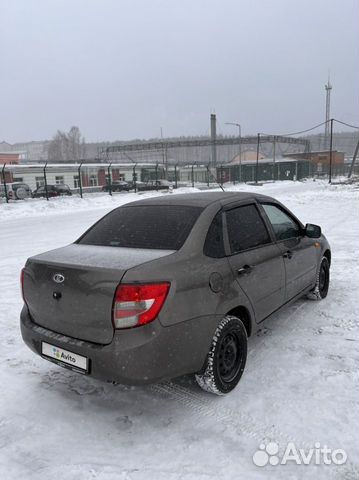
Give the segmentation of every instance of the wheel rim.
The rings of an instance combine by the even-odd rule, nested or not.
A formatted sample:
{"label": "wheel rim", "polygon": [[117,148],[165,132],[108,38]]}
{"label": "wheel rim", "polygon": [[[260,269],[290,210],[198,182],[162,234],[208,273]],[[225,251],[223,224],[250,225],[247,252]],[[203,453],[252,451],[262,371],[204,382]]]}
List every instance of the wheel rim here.
{"label": "wheel rim", "polygon": [[221,378],[223,382],[231,382],[236,376],[240,367],[240,362],[241,358],[239,346],[239,338],[235,332],[229,332],[222,339],[218,349],[218,371]]}
{"label": "wheel rim", "polygon": [[319,290],[321,293],[325,291],[327,286],[328,280],[328,271],[325,265],[321,265],[319,276]]}

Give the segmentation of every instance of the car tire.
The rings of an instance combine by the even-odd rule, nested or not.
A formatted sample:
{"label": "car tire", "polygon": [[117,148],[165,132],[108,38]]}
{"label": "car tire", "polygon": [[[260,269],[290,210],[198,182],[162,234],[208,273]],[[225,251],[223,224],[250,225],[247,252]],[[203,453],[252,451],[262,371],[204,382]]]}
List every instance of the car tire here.
{"label": "car tire", "polygon": [[223,395],[228,393],[234,389],[238,383],[243,373],[245,367],[247,355],[247,333],[243,322],[235,316],[230,315],[226,315],[221,321],[215,331],[205,363],[201,371],[195,375],[196,380],[199,386],[204,390],[210,393],[218,395]]}
{"label": "car tire", "polygon": [[330,279],[330,267],[328,259],[324,256],[321,261],[320,268],[318,269],[316,282],[315,287],[311,290],[307,296],[308,299],[318,301],[323,299],[327,297],[329,287]]}
{"label": "car tire", "polygon": [[21,188],[17,188],[15,194],[15,198],[18,200],[22,200],[28,197],[28,194],[25,188],[19,187]]}

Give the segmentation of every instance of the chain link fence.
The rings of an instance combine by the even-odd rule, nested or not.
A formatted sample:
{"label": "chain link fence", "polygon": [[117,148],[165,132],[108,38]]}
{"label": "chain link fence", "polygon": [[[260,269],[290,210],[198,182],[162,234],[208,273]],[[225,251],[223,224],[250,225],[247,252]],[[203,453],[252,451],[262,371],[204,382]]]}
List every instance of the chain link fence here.
{"label": "chain link fence", "polygon": [[[298,181],[308,178],[322,179],[333,182],[345,182],[352,163],[340,152],[333,152],[331,163],[329,152],[311,152],[311,159],[300,158],[300,154],[289,154],[279,159],[264,159],[223,164],[212,167],[208,164],[166,165],[162,163],[89,163],[69,164],[3,165],[1,169],[0,200],[4,202],[29,198],[44,198],[48,200],[54,197],[76,195],[82,198],[84,195],[104,193],[111,195],[126,192],[141,192],[155,190],[170,190],[182,187],[195,187],[200,189],[217,188],[226,184],[257,183],[280,181]],[[354,165],[352,176],[353,181],[359,176],[359,165]]]}

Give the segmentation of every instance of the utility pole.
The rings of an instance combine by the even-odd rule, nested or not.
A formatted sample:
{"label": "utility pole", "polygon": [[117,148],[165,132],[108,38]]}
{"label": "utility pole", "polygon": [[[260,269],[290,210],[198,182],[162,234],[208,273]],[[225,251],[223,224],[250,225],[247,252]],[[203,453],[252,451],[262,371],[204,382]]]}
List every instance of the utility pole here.
{"label": "utility pole", "polygon": [[224,124],[229,125],[233,125],[238,127],[238,145],[239,165],[239,183],[243,182],[242,181],[242,160],[241,156],[242,152],[241,145],[242,141],[241,136],[241,126],[239,123],[231,122],[227,122]]}
{"label": "utility pole", "polygon": [[276,138],[274,135],[273,142],[273,169],[272,176],[273,182],[275,179],[275,166],[276,150]]}
{"label": "utility pole", "polygon": [[329,185],[332,181],[332,156],[333,138],[333,123],[334,119],[330,119],[330,149],[329,168]]}
{"label": "utility pole", "polygon": [[212,163],[212,167],[216,169],[217,160],[216,141],[216,116],[215,114],[211,114],[210,119],[210,127],[211,137],[212,155],[212,159],[211,157]]}
{"label": "utility pole", "polygon": [[255,180],[255,184],[258,184],[258,177],[259,159],[259,153],[260,137],[260,133],[258,133],[257,136],[257,150],[256,163]]}
{"label": "utility pole", "polygon": [[161,136],[162,150],[162,163],[165,169],[165,177],[167,180],[168,176],[168,172],[167,157],[167,148],[165,148],[163,141],[163,130],[161,126],[160,129]]}
{"label": "utility pole", "polygon": [[349,171],[348,176],[348,180],[351,177],[355,163],[356,159],[358,155],[359,149],[359,138],[354,152],[352,162]]}

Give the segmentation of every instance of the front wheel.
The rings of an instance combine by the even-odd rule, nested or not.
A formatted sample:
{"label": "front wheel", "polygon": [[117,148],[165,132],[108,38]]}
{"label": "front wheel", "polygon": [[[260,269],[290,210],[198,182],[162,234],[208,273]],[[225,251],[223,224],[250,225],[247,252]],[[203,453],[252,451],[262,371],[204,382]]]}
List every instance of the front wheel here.
{"label": "front wheel", "polygon": [[329,288],[330,278],[330,268],[328,259],[325,257],[323,257],[320,266],[317,276],[316,283],[314,289],[306,296],[312,300],[322,300],[327,296]]}
{"label": "front wheel", "polygon": [[223,395],[228,393],[236,387],[241,377],[245,367],[247,355],[247,334],[243,322],[235,316],[227,315],[220,322],[214,334],[208,355],[202,371],[195,375],[196,381],[202,389],[208,392],[219,395]]}

